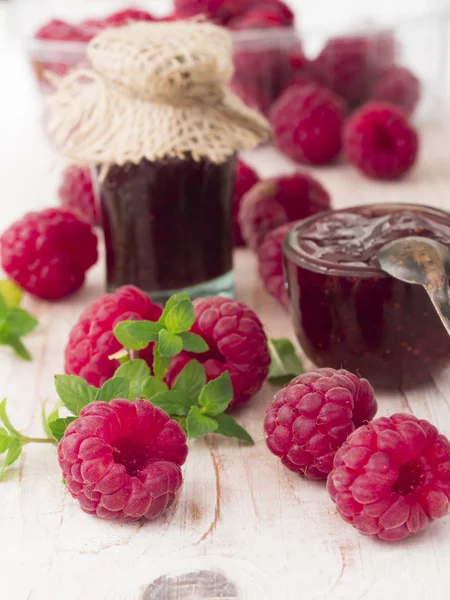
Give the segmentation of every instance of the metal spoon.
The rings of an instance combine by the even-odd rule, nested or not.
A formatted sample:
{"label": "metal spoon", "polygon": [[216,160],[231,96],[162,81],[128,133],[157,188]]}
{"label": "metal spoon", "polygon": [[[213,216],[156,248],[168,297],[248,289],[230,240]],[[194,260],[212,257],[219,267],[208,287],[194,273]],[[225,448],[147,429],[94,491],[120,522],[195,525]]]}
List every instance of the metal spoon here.
{"label": "metal spoon", "polygon": [[377,254],[377,258],[382,270],[399,280],[409,283],[421,285],[425,288],[445,328],[450,336],[450,293],[449,289],[450,269],[450,250],[442,244],[426,237],[411,236],[395,240],[382,247]]}

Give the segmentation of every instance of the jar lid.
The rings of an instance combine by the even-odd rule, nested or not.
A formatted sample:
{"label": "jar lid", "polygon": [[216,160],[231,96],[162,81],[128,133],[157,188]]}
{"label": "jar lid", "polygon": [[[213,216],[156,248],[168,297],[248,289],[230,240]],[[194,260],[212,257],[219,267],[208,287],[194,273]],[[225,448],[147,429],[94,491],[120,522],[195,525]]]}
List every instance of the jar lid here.
{"label": "jar lid", "polygon": [[249,108],[226,87],[233,73],[230,37],[225,30],[212,24],[189,21],[166,23],[137,23],[124,27],[105,30],[89,43],[88,53],[93,69],[75,71],[60,82],[56,93],[50,100],[51,115],[49,129],[54,140],[68,157],[78,162],[122,165],[129,161],[137,163],[144,158],[153,161],[169,157],[183,158],[188,155],[197,160],[206,158],[216,163],[222,162],[238,150],[249,150],[270,138],[270,126],[263,116]]}

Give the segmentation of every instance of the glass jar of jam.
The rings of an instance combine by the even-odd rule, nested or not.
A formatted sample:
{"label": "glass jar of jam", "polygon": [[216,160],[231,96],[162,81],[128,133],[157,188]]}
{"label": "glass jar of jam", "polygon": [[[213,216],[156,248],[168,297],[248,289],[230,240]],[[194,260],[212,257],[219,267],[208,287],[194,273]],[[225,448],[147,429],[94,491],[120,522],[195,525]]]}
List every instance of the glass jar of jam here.
{"label": "glass jar of jam", "polygon": [[92,165],[101,209],[106,251],[106,284],[110,291],[127,284],[136,285],[151,295],[154,300],[164,301],[175,292],[186,291],[193,297],[218,294],[233,296],[232,253],[232,208],[237,152],[251,149],[270,139],[270,125],[262,115],[246,106],[227,88],[233,72],[230,36],[225,30],[210,23],[188,21],[135,23],[119,28],[109,28],[98,34],[89,44],[87,52],[92,69],[73,72],[64,79],[50,100],[51,114],[49,129],[54,141],[72,161]]}
{"label": "glass jar of jam", "polygon": [[377,263],[376,252],[385,244],[396,239],[413,235],[432,238],[450,247],[450,214],[426,206],[402,204],[381,204],[356,207],[319,214],[300,222],[290,231],[283,244],[284,262],[290,307],[297,336],[306,354],[316,365],[347,369],[366,377],[378,387],[384,387],[417,385],[428,377],[431,368],[435,369],[450,363],[450,340],[426,292],[421,286],[404,283],[384,273]]}

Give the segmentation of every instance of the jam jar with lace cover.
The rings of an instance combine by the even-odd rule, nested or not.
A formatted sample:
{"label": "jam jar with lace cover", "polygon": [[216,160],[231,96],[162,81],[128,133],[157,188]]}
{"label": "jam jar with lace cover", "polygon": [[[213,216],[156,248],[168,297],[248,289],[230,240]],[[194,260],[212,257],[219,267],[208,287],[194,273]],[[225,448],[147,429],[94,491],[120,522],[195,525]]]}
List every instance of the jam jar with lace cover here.
{"label": "jam jar with lace cover", "polygon": [[308,357],[318,366],[342,367],[367,378],[378,387],[411,386],[425,382],[432,371],[450,365],[450,339],[424,288],[399,281],[384,273],[377,264],[376,253],[383,245],[398,238],[410,236],[424,236],[438,241],[450,248],[450,214],[425,206],[401,204],[379,204],[326,212],[299,222],[285,238],[283,247],[289,302],[297,336]]}
{"label": "jam jar with lace cover", "polygon": [[72,73],[62,81],[51,101],[51,135],[71,160],[93,165],[105,239],[107,284],[109,291],[128,283],[136,285],[151,295],[153,299],[164,301],[175,292],[187,290],[193,297],[218,294],[233,296],[232,247],[232,207],[237,151],[250,149],[269,139],[271,129],[264,117],[246,106],[227,87],[233,72],[230,38],[224,30],[212,24],[193,22],[137,23],[122,28],[105,30],[90,42],[87,53],[93,70]]}

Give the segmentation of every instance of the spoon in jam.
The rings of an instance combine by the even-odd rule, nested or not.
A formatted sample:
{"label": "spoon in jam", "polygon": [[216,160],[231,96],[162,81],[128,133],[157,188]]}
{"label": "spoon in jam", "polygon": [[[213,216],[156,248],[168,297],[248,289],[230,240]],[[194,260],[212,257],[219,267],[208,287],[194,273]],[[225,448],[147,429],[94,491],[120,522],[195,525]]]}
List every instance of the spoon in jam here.
{"label": "spoon in jam", "polygon": [[421,285],[425,288],[445,328],[450,336],[450,293],[449,289],[450,271],[450,250],[442,244],[434,240],[424,237],[411,236],[395,240],[383,246],[377,253],[377,258],[382,270],[395,278],[408,283]]}

